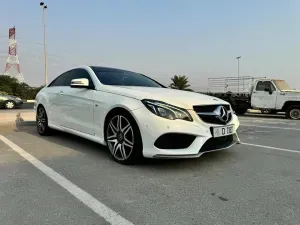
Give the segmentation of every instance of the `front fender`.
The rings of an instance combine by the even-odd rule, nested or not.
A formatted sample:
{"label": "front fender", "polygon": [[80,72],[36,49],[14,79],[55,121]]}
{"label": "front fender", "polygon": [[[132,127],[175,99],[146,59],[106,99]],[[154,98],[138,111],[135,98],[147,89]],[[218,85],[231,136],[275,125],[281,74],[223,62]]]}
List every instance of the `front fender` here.
{"label": "front fender", "polygon": [[98,90],[95,94],[95,98],[94,117],[95,132],[99,137],[103,137],[103,132],[105,119],[108,113],[112,110],[116,108],[122,108],[130,112],[145,106],[143,104],[140,100],[124,96],[111,93],[99,91]]}

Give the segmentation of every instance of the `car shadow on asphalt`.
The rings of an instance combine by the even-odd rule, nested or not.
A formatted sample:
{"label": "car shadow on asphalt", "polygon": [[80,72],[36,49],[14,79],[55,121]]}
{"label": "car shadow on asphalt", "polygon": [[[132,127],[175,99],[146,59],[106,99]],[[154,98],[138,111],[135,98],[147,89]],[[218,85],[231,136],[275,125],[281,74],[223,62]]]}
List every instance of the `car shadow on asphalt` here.
{"label": "car shadow on asphalt", "polygon": [[274,114],[276,115],[269,114],[253,113],[247,113],[243,115],[241,115],[237,116],[242,118],[243,117],[252,118],[259,119],[257,118],[268,119],[284,119],[288,120],[288,118],[286,118],[284,114]]}
{"label": "car shadow on asphalt", "polygon": [[[51,136],[40,136],[36,129],[35,122],[23,122],[18,124],[17,122],[15,132],[24,132],[43,140],[54,143],[54,144],[69,148],[76,151],[101,159],[109,159],[113,160],[111,156],[107,147],[100,144],[77,136],[67,133],[59,131],[55,131]],[[233,153],[229,150],[225,150],[223,151],[219,151],[207,153],[198,158],[186,159],[154,159],[144,158],[139,162],[133,166],[147,169],[148,168],[155,168],[164,170],[169,169],[189,167],[189,169],[192,165],[198,168],[204,166],[208,164],[213,164],[216,162],[220,163],[220,161],[227,161],[228,158],[232,157]]]}

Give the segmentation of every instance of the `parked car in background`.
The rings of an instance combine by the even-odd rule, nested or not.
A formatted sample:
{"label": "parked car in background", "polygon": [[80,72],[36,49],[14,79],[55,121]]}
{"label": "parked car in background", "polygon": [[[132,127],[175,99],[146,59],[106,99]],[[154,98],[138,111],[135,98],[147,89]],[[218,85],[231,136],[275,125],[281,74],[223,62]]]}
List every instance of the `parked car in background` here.
{"label": "parked car in background", "polygon": [[238,142],[238,138],[236,132],[239,126],[239,120],[233,112],[229,103],[217,98],[197,93],[172,89],[167,88],[150,78],[141,74],[124,70],[104,67],[88,66],[82,66],[67,71],[59,76],[37,94],[35,106],[36,112],[37,130],[40,135],[48,135],[52,129],[64,131],[108,146],[111,154],[117,162],[125,164],[136,163],[141,156],[152,158],[193,158],[198,157],[205,153],[229,148]]}
{"label": "parked car in background", "polygon": [[0,94],[0,107],[2,108],[9,109],[13,109],[22,105],[23,104],[23,100],[20,98],[16,96],[15,96]]}
{"label": "parked car in background", "polygon": [[276,114],[278,112],[284,112],[287,118],[294,120],[300,120],[300,90],[293,89],[283,80],[266,78],[244,77],[237,78],[235,77],[223,77],[219,78],[209,78],[208,81],[209,86],[207,94],[213,96],[217,97],[229,102],[232,105],[233,109],[236,113],[241,115],[247,112],[248,109],[254,109],[261,110],[262,113]]}

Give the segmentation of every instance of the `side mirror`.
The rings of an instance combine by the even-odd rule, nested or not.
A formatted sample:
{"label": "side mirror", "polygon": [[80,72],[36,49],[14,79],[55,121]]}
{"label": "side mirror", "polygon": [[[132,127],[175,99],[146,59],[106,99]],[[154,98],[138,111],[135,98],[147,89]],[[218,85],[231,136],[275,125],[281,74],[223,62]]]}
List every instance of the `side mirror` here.
{"label": "side mirror", "polygon": [[71,82],[70,87],[73,88],[89,88],[89,80],[85,78],[81,78],[79,79],[75,79],[71,80]]}
{"label": "side mirror", "polygon": [[269,92],[270,96],[273,92],[271,89],[267,88],[265,88],[265,92]]}

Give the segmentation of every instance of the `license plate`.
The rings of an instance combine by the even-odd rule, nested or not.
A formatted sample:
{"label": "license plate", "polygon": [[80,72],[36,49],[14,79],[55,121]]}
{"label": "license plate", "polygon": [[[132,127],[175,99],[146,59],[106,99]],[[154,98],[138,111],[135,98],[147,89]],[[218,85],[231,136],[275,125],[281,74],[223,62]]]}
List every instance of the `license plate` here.
{"label": "license plate", "polygon": [[229,125],[231,126],[215,127],[213,129],[213,137],[220,137],[229,135],[233,134],[234,130],[234,129],[233,125]]}

